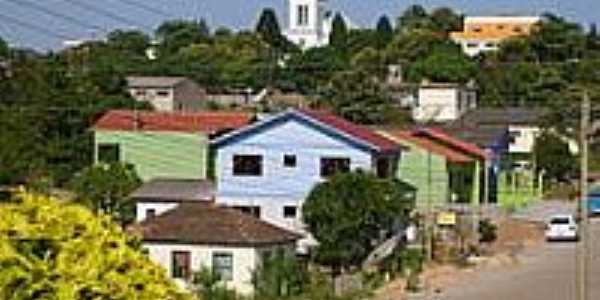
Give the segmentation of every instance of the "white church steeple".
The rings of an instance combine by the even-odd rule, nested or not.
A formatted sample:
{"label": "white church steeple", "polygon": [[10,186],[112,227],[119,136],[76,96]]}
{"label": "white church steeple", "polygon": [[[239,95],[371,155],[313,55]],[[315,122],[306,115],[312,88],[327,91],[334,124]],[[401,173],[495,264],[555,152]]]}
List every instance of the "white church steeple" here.
{"label": "white church steeple", "polygon": [[326,18],[328,18],[325,6],[326,0],[288,0],[289,10],[288,19],[289,21],[288,28],[285,33],[288,39],[299,46],[304,49],[315,47],[326,46],[329,42],[329,35],[325,27]]}

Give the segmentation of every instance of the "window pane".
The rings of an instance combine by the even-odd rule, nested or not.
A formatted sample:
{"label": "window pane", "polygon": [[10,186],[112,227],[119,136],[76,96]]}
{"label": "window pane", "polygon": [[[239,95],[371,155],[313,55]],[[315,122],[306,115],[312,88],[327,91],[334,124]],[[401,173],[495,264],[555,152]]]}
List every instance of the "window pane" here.
{"label": "window pane", "polygon": [[258,155],[235,155],[233,158],[233,175],[238,176],[262,176],[262,165],[263,157]]}
{"label": "window pane", "polygon": [[296,218],[297,213],[297,209],[296,206],[285,206],[284,209],[284,218]]}
{"label": "window pane", "polygon": [[346,173],[350,171],[350,158],[321,158],[321,168],[320,172],[322,177],[329,177],[334,175],[338,173]]}
{"label": "window pane", "polygon": [[297,159],[295,155],[284,155],[284,166],[290,168],[296,167],[297,163]]}
{"label": "window pane", "polygon": [[98,161],[104,163],[115,163],[120,161],[120,148],[118,144],[100,144],[98,147]]}
{"label": "window pane", "polygon": [[176,251],[172,253],[172,278],[182,278],[186,279],[190,277],[190,260],[191,262],[190,256],[190,252],[184,251]]}
{"label": "window pane", "polygon": [[213,256],[213,273],[218,276],[221,280],[228,281],[233,279],[233,255],[230,253],[214,253]]}

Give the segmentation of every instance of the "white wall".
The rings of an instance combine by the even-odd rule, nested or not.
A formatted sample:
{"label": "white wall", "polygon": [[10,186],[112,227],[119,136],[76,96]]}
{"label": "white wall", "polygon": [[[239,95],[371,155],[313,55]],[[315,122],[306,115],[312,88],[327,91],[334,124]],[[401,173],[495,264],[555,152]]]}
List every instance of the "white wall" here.
{"label": "white wall", "polygon": [[170,210],[175,209],[179,204],[175,202],[150,202],[148,203],[140,202],[136,204],[136,221],[139,222],[144,221],[147,217],[146,212],[150,209],[154,209],[157,216],[162,214]]}
{"label": "white wall", "polygon": [[454,38],[454,41],[459,44],[460,44],[465,54],[471,57],[477,56],[479,54],[483,52],[492,51],[496,51],[499,49],[499,45],[500,41],[493,39],[492,40],[488,39],[462,39]]}
{"label": "white wall", "polygon": [[509,144],[509,153],[531,153],[533,152],[536,139],[540,132],[540,128],[536,126],[516,125],[509,125],[509,135],[513,137],[514,141]]}
{"label": "white wall", "polygon": [[[150,259],[164,268],[167,273],[167,276],[171,277],[172,252],[177,251],[189,251],[191,254],[191,266],[192,272],[199,271],[204,267],[212,270],[212,257],[213,253],[231,253],[233,257],[233,279],[225,283],[227,288],[234,289],[239,293],[244,294],[250,294],[253,292],[252,277],[253,272],[261,262],[260,253],[256,248],[242,247],[206,246],[202,245],[174,245],[162,244],[144,243],[143,247],[147,249]],[[187,283],[179,279],[174,280],[182,287],[188,287]]]}
{"label": "white wall", "polygon": [[[169,112],[174,110],[174,88],[130,88],[129,92],[132,97],[138,101],[143,102],[148,102],[158,111],[165,111]],[[164,96],[157,94],[160,92],[167,92],[168,94]]]}
{"label": "white wall", "polygon": [[[326,46],[329,42],[329,36],[324,31],[324,26],[323,21],[325,8],[321,0],[288,0],[289,10],[289,21],[288,28],[284,33],[289,40],[305,49],[315,47]],[[309,5],[309,23],[305,26],[298,26],[298,5]]]}

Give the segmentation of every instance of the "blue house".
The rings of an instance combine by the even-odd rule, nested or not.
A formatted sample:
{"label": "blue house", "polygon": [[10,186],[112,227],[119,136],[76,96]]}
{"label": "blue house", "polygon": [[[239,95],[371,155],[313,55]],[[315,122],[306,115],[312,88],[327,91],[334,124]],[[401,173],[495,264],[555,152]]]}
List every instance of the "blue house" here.
{"label": "blue house", "polygon": [[[392,177],[400,153],[398,144],[364,127],[355,124],[329,113],[305,110],[288,110],[227,134],[213,141],[213,145],[216,152],[216,181],[217,187],[216,200],[217,204],[234,207],[256,216],[270,223],[304,234],[300,213],[303,202],[315,185],[337,172],[346,172],[359,169],[377,174],[382,177]],[[300,242],[300,250],[311,243],[310,238]]]}

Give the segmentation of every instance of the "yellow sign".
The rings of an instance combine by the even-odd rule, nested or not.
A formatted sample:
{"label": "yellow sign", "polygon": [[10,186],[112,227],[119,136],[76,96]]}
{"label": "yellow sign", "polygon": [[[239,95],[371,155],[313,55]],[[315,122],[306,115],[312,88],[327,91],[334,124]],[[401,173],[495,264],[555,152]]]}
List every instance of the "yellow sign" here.
{"label": "yellow sign", "polygon": [[437,217],[437,221],[438,225],[442,225],[451,226],[456,225],[457,221],[456,213],[452,212],[440,212]]}

